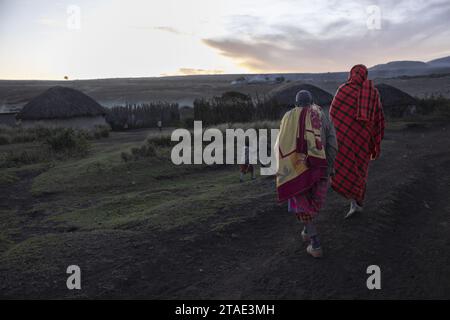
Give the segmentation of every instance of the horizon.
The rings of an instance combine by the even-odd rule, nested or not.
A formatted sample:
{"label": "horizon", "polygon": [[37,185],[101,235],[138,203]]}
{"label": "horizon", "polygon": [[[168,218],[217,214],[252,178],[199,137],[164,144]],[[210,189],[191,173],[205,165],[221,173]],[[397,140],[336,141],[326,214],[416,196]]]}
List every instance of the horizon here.
{"label": "horizon", "polygon": [[60,1],[2,0],[0,4],[0,80],[57,81],[67,81],[133,78],[153,78],[206,75],[309,74],[347,72],[353,64],[362,63],[369,67],[393,61],[428,61],[450,55],[450,44],[446,40],[450,35],[450,3],[438,0],[425,3],[416,0],[388,1],[318,1],[313,4],[306,1],[281,0],[277,1],[199,0],[182,2],[157,0],[150,3],[137,0],[127,2],[99,0],[94,2],[64,0]]}

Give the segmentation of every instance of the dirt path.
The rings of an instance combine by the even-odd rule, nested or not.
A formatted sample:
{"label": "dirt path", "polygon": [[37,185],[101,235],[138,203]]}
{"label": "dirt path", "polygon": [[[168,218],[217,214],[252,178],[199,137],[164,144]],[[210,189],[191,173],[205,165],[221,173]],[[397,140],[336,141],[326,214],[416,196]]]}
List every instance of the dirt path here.
{"label": "dirt path", "polygon": [[[106,232],[75,233],[77,238],[71,240],[70,249],[47,253],[46,258],[55,262],[55,272],[44,274],[31,270],[20,270],[0,263],[0,297],[77,298],[227,298],[243,299],[260,298],[293,299],[335,298],[339,299],[368,298],[378,299],[391,298],[450,298],[450,292],[450,173],[450,136],[446,127],[433,130],[409,130],[388,132],[384,144],[383,157],[371,166],[366,211],[345,222],[342,217],[347,209],[347,201],[330,191],[328,202],[320,216],[318,223],[326,256],[321,260],[314,260],[305,254],[305,247],[300,240],[300,226],[283,205],[278,205],[269,197],[262,197],[260,205],[253,204],[224,212],[201,225],[191,226],[168,232],[144,232],[136,230],[113,230]],[[63,268],[73,261],[82,261],[84,287],[81,292],[69,291],[59,284],[65,284],[66,275]],[[366,288],[366,267],[373,264],[380,265],[382,273],[382,290],[370,291]],[[240,217],[236,221],[219,230],[210,227],[219,219],[232,216]],[[258,182],[268,190],[274,190],[273,178],[259,178]]]}
{"label": "dirt path", "polygon": [[[137,284],[138,290],[133,293],[142,297],[177,298],[199,297],[204,298],[431,298],[450,298],[450,220],[448,200],[450,196],[450,152],[446,146],[450,145],[450,138],[445,130],[432,132],[425,130],[387,134],[384,157],[371,168],[371,178],[366,212],[346,222],[342,218],[348,204],[336,194],[331,193],[326,208],[321,214],[319,225],[327,257],[320,261],[313,260],[306,255],[299,236],[300,227],[292,217],[286,213],[284,206],[272,206],[219,234],[207,231],[193,243],[187,245],[174,241],[172,248],[177,248],[165,264],[165,271],[158,273],[151,266],[143,270],[168,286],[157,287],[151,282]],[[366,268],[373,264],[380,265],[382,272],[382,291],[369,291],[366,286]],[[264,180],[268,188],[273,187],[271,180]],[[233,214],[246,214],[239,210]]]}

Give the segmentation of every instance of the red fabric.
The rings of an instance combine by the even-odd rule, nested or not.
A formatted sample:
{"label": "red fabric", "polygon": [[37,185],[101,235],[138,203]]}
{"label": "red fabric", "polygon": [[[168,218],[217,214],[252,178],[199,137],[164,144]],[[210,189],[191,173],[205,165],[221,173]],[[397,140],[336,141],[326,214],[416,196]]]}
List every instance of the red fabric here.
{"label": "red fabric", "polygon": [[298,218],[305,222],[311,221],[318,213],[325,202],[325,200],[328,188],[328,179],[321,179],[314,187],[309,190],[305,192],[295,196],[289,199],[289,205],[290,211],[292,211],[296,214]]}
{"label": "red fabric", "polygon": [[242,172],[244,174],[249,173],[253,173],[253,165],[249,164],[241,164],[240,167],[240,172]]}
{"label": "red fabric", "polygon": [[[297,177],[283,184],[277,188],[278,196],[278,201],[283,202],[296,195],[306,192],[315,186],[326,174],[326,166],[320,166],[309,169]],[[326,165],[326,159],[325,162]]]}
{"label": "red fabric", "polygon": [[381,147],[381,141],[384,136],[384,117],[378,91],[373,85],[372,81],[367,79],[368,73],[367,68],[362,65],[356,65],[351,69],[348,81],[339,87],[330,108],[330,116],[335,126],[338,145],[338,153],[335,160],[335,168],[336,174],[332,179],[332,188],[337,192],[350,199],[354,199],[361,203],[364,199],[368,172],[369,160],[379,158]]}

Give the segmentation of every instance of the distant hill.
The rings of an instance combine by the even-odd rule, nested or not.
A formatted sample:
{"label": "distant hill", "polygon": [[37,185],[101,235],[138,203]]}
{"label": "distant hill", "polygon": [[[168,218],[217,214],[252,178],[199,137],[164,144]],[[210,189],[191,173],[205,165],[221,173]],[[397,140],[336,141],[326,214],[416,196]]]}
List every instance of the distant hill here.
{"label": "distant hill", "polygon": [[441,58],[429,61],[427,64],[431,66],[450,66],[450,56],[442,58]]}
{"label": "distant hill", "polygon": [[422,68],[427,68],[428,64],[424,62],[420,61],[392,61],[394,62],[390,62],[383,64],[376,65],[368,69],[371,71],[394,70],[397,69],[401,69]]}
{"label": "distant hill", "polygon": [[450,71],[450,56],[433,60],[428,62],[418,61],[394,61],[383,64],[379,64],[369,68],[369,71],[379,77],[392,77],[403,76],[407,75],[410,76],[432,74],[446,73]]}

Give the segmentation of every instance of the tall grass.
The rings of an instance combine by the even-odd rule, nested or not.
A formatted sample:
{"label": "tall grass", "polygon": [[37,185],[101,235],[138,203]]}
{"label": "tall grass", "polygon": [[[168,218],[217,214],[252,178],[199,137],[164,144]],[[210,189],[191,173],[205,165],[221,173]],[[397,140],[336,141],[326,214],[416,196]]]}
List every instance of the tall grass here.
{"label": "tall grass", "polygon": [[[87,155],[90,149],[90,140],[95,137],[95,133],[91,133],[81,130],[76,130],[69,128],[60,128],[50,129],[46,128],[28,129],[22,129],[13,129],[3,130],[3,134],[11,141],[30,142],[36,142],[31,145],[18,145],[17,148],[11,149],[0,154],[0,167],[19,167],[19,166],[55,160],[60,160],[75,157],[83,157]],[[102,136],[107,135],[104,128],[100,128],[97,135]]]}
{"label": "tall grass", "polygon": [[64,131],[71,130],[89,140],[104,138],[108,137],[111,130],[110,125],[98,125],[91,129],[72,129],[60,128],[36,127],[32,128],[12,127],[0,126],[0,145],[21,143],[46,141],[48,138]]}

